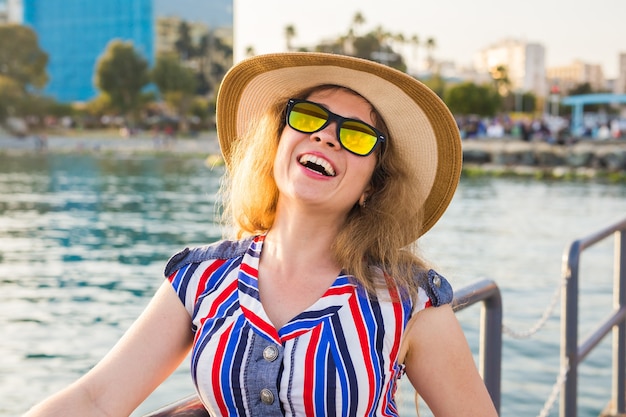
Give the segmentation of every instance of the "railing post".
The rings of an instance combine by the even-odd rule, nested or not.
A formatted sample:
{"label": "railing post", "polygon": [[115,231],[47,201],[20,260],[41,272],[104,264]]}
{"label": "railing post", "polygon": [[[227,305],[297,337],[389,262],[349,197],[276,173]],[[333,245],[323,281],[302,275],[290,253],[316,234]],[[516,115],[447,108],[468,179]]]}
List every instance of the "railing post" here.
{"label": "railing post", "polygon": [[501,368],[502,346],[502,303],[499,291],[483,301],[484,302],[481,311],[481,327],[480,334],[481,345],[480,350],[482,353],[480,357],[479,367],[487,388],[490,393],[496,409],[499,414],[501,405],[501,397],[500,393],[501,387]]}
{"label": "railing post", "polygon": [[[613,390],[612,397],[614,400],[614,415],[624,414],[626,407],[625,401],[626,391],[626,322],[622,321],[613,329]],[[619,231],[615,233],[615,254],[614,301],[614,306],[617,311],[626,306],[626,231]]]}
{"label": "railing post", "polygon": [[481,311],[479,357],[479,370],[496,410],[500,414],[501,396],[501,366],[502,344],[502,304],[501,295],[498,287],[493,281],[483,280],[454,291],[452,306],[455,312],[462,310],[480,301],[484,302]]}
{"label": "railing post", "polygon": [[580,241],[577,240],[572,243],[568,252],[563,255],[563,269],[562,273],[565,280],[565,292],[562,301],[561,351],[561,370],[565,367],[569,368],[560,399],[560,417],[576,417],[577,413],[577,384],[578,352],[578,295],[579,279],[578,274],[580,255]]}

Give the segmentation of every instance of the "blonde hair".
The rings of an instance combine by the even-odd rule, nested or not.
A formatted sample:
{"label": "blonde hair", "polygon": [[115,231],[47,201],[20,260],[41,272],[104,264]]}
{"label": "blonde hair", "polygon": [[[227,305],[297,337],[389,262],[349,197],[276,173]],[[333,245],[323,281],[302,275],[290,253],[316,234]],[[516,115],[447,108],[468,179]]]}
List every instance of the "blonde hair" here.
{"label": "blonde hair", "polygon": [[[425,263],[415,253],[416,243],[408,244],[412,236],[419,236],[422,225],[419,196],[410,176],[382,118],[372,105],[372,110],[376,127],[384,133],[388,140],[376,149],[377,163],[370,182],[371,190],[364,205],[355,204],[349,213],[331,248],[334,256],[345,272],[353,275],[366,290],[373,294],[378,288],[387,286],[386,280],[390,278],[402,289],[412,295],[416,295],[418,286],[415,276],[426,268]],[[233,141],[231,157],[229,161],[229,176],[222,189],[225,207],[224,218],[232,223],[236,238],[265,233],[270,229],[274,221],[278,196],[278,190],[273,177],[273,166],[280,136],[285,126],[286,106],[288,98],[307,98],[315,91],[341,89],[361,97],[358,93],[344,87],[332,85],[322,85],[302,91],[298,94],[278,100],[267,109],[266,113],[251,125],[243,136]],[[380,274],[381,268],[387,278]]]}

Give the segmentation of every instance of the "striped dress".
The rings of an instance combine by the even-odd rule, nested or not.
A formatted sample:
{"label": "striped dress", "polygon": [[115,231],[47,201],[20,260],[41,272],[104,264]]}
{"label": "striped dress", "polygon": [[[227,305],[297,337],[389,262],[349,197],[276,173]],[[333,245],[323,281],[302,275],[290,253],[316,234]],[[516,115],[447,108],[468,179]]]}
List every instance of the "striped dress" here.
{"label": "striped dress", "polygon": [[340,274],[322,297],[280,329],[275,329],[269,320],[259,299],[257,273],[264,237],[259,236],[239,241],[221,241],[208,246],[185,250],[173,256],[166,267],[165,273],[190,315],[195,336],[191,358],[191,373],[199,395],[212,416],[398,416],[398,411],[394,397],[403,367],[397,360],[404,329],[412,314],[431,305],[440,305],[451,301],[452,291],[447,281],[432,270],[420,277],[419,297],[415,302],[400,295],[394,287],[387,294],[371,297],[347,275]]}

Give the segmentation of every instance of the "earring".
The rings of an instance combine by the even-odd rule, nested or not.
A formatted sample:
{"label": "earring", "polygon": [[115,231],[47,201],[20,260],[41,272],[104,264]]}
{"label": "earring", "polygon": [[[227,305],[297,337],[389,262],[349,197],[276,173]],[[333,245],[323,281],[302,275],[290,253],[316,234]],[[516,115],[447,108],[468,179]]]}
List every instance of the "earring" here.
{"label": "earring", "polygon": [[365,193],[364,193],[360,196],[359,203],[360,207],[364,208],[366,204],[367,197]]}

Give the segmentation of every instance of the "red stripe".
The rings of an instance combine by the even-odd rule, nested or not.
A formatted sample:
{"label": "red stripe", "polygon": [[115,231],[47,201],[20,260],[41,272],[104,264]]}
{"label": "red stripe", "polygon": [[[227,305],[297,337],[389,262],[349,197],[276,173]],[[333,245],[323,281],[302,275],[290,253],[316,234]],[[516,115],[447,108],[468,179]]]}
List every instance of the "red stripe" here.
{"label": "red stripe", "polygon": [[258,275],[258,273],[257,269],[256,269],[251,266],[247,265],[247,264],[242,262],[240,265],[240,270],[256,279]]}
{"label": "red stripe", "polygon": [[[200,320],[200,327],[202,327],[208,318],[212,318],[216,316],[217,309],[221,307],[221,306],[226,299],[231,296],[233,292],[237,290],[237,281],[234,281],[230,284],[221,292],[219,294],[211,304],[209,312],[203,316]],[[197,332],[196,337],[201,333],[202,332]]]}
{"label": "red stripe", "polygon": [[215,317],[217,311],[224,301],[230,297],[233,293],[233,292],[237,291],[238,286],[238,282],[235,280],[233,280],[215,299],[212,303],[209,312],[204,317]]}
{"label": "red stripe", "polygon": [[[321,326],[316,326],[311,333],[310,339],[305,356],[304,371],[303,394],[303,403],[305,411],[305,415],[308,417],[315,416],[315,411],[314,402],[315,395],[314,391],[315,387],[315,376],[316,362],[315,364],[316,353],[321,333]],[[325,368],[320,365],[321,370]]]}
{"label": "red stripe", "polygon": [[215,260],[205,269],[201,276],[197,288],[196,286],[195,302],[196,304],[199,297],[203,292],[206,288],[206,283],[211,275],[221,266],[227,261],[224,260]]}
{"label": "red stripe", "polygon": [[322,297],[322,298],[329,295],[340,295],[344,294],[351,293],[354,291],[354,285],[350,284],[346,284],[348,285],[341,286],[331,287],[326,291]]}
{"label": "red stripe", "polygon": [[367,411],[369,413],[373,404],[374,394],[375,380],[372,360],[368,359],[371,355],[369,350],[370,345],[366,327],[363,321],[361,311],[358,304],[358,297],[351,297],[349,303],[351,314],[354,320],[354,324],[358,335],[359,343],[363,357],[363,362],[366,369],[368,379],[367,386],[369,390],[367,398],[368,398]]}
{"label": "red stripe", "polygon": [[[394,317],[394,324],[395,330],[394,339],[394,343],[389,356],[393,361],[389,361],[389,369],[388,371],[390,375],[395,376],[394,371],[394,366],[396,365],[397,357],[399,351],[402,333],[404,327],[403,312],[401,298],[394,283],[388,280],[388,286],[392,302]],[[391,389],[391,385],[395,383],[394,378],[390,378],[384,391],[386,395],[383,395],[382,399],[383,403],[383,412],[389,408],[388,395]],[[385,415],[389,415],[386,412]]]}
{"label": "red stripe", "polygon": [[211,381],[214,392],[214,396],[216,404],[220,410],[220,414],[224,416],[228,416],[228,411],[225,403],[223,393],[221,389],[220,377],[222,365],[229,366],[229,364],[224,364],[224,353],[232,331],[233,323],[229,326],[227,330],[223,332],[219,339],[215,354],[215,357],[213,363],[213,368],[211,371]]}
{"label": "red stripe", "polygon": [[242,305],[240,305],[241,310],[243,311],[244,315],[252,324],[270,337],[278,343],[280,343],[280,339],[277,331],[272,324],[267,322]]}

